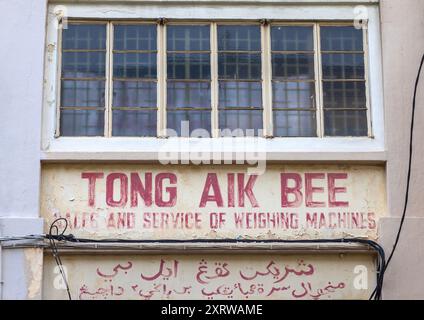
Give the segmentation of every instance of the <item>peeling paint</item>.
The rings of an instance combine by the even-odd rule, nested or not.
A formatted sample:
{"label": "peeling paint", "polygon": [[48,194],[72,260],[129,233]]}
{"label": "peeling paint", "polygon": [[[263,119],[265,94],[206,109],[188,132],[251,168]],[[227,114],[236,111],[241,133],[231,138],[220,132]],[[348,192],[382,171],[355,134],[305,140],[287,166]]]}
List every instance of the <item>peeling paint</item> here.
{"label": "peeling paint", "polygon": [[[381,166],[295,165],[270,165],[264,175],[258,176],[246,193],[248,178],[244,174],[246,168],[242,166],[226,167],[203,166],[199,167],[166,167],[158,165],[100,165],[54,164],[43,166],[41,211],[46,221],[46,232],[50,223],[60,216],[69,220],[69,232],[78,237],[91,238],[157,239],[235,238],[256,239],[295,239],[361,237],[376,239],[378,219],[386,215],[385,170]],[[283,189],[282,174],[299,177],[298,192],[293,189],[294,180],[288,179]],[[148,192],[143,189],[147,184],[146,175],[150,176]],[[338,176],[336,183],[328,177]],[[163,182],[158,177],[167,177]]]}
{"label": "peeling paint", "polygon": [[43,249],[25,249],[24,252],[26,261],[27,269],[28,267],[27,274],[27,278],[29,282],[28,287],[27,299],[41,299],[41,289],[43,274]]}

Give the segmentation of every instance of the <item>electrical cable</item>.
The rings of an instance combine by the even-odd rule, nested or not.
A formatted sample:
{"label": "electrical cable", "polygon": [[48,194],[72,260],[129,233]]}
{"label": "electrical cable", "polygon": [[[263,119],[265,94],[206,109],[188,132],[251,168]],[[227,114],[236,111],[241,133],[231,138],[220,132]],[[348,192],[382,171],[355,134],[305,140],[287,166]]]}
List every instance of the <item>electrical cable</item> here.
{"label": "electrical cable", "polygon": [[[48,239],[50,244],[51,251],[54,259],[58,267],[63,280],[65,284],[69,300],[72,300],[72,296],[71,296],[69,284],[68,282],[66,273],[64,269],[56,243],[56,240],[62,238],[64,235],[68,226],[68,222],[66,218],[62,218],[55,220],[51,225],[49,231]],[[56,224],[61,221],[65,221],[65,227],[61,233],[59,233],[59,228]],[[57,235],[53,235],[53,230],[55,230]]]}
{"label": "electrical cable", "polygon": [[[77,238],[71,234],[69,235],[65,235],[68,224],[66,223],[63,231],[59,235],[58,228],[56,236],[51,233],[46,238],[53,242],[57,241],[73,243],[98,243],[109,244],[113,243],[132,244],[159,243],[173,244],[204,243],[208,243],[212,244],[217,243],[275,243],[298,244],[318,244],[341,243],[353,243],[367,245],[377,253],[377,282],[376,287],[369,299],[372,300],[380,300],[383,284],[383,280],[385,265],[385,256],[384,249],[377,243],[371,240],[357,238],[335,239],[298,240],[264,240],[242,239],[201,239],[187,240],[173,239],[151,240],[138,240],[116,239],[102,239],[98,240],[92,239]],[[58,266],[62,266],[56,244],[54,247],[55,259]],[[65,282],[69,296],[70,298],[70,291],[68,283],[65,278],[65,273],[61,273]],[[62,219],[58,219],[51,224],[57,228],[57,223]]]}
{"label": "electrical cable", "polygon": [[[17,237],[4,237],[0,238],[0,242],[28,240],[37,240],[48,239],[50,244],[51,251],[65,284],[69,299],[72,300],[70,289],[60,256],[56,241],[62,241],[74,243],[135,243],[139,244],[146,243],[293,243],[303,244],[324,243],[356,243],[368,245],[377,252],[378,257],[377,262],[377,283],[376,287],[371,295],[370,300],[381,300],[382,296],[382,291],[385,273],[392,259],[397,248],[404,225],[409,202],[410,185],[412,170],[413,146],[417,93],[421,75],[424,64],[424,54],[423,54],[415,83],[414,90],[411,121],[410,128],[409,153],[407,179],[404,206],[399,227],[393,247],[388,259],[386,262],[384,249],[377,243],[371,240],[357,238],[339,239],[298,240],[262,240],[236,239],[217,239],[213,240],[209,239],[183,240],[136,240],[108,239],[96,240],[90,239],[76,238],[72,235],[64,235],[68,226],[68,221],[63,218],[57,219],[51,224],[48,235],[33,235]],[[64,220],[65,226],[60,234],[57,223]],[[55,229],[56,235],[52,234]]]}
{"label": "electrical cable", "polygon": [[412,108],[412,112],[410,128],[409,153],[407,181],[405,196],[404,206],[400,224],[399,227],[394,245],[385,266],[383,273],[386,271],[393,257],[398,245],[403,228],[406,216],[409,200],[410,185],[412,168],[413,147],[414,129],[415,121],[416,105],[417,93],[423,66],[424,64],[424,54],[423,54],[419,68],[417,77],[415,83],[413,99]]}

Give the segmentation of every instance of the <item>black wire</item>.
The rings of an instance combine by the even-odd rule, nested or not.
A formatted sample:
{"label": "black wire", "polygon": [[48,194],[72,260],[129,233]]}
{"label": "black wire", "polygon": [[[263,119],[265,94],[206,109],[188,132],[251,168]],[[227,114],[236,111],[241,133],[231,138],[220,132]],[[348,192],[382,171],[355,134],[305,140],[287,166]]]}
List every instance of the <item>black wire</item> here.
{"label": "black wire", "polygon": [[388,267],[390,263],[397,248],[402,230],[404,225],[409,199],[410,184],[412,168],[413,146],[414,129],[415,121],[416,103],[418,87],[420,80],[422,70],[424,63],[424,54],[422,57],[415,84],[412,108],[412,112],[410,130],[409,153],[408,167],[407,182],[403,212],[399,228],[397,234],[396,239],[390,254],[383,272],[384,273]]}
{"label": "black wire", "polygon": [[[68,226],[68,222],[67,219],[63,218],[59,218],[52,223],[49,230],[49,234],[47,237],[49,241],[52,254],[58,267],[63,280],[66,286],[66,288],[69,300],[73,300],[70,292],[69,282],[68,284],[66,273],[64,269],[56,243],[56,241],[62,241],[61,239],[65,238],[64,233],[65,233]],[[64,221],[65,222],[65,226],[62,232],[59,235],[59,229],[57,225],[60,221]],[[55,230],[57,235],[53,235],[53,230]]]}
{"label": "black wire", "polygon": [[[360,239],[356,238],[346,239],[330,239],[308,240],[264,240],[234,239],[217,239],[213,240],[207,239],[185,240],[134,240],[112,239],[105,239],[99,240],[76,238],[72,235],[65,236],[64,234],[68,226],[68,221],[63,218],[55,220],[50,227],[49,235],[45,237],[49,240],[52,253],[61,274],[66,285],[69,299],[72,300],[68,282],[64,271],[63,266],[56,243],[56,241],[63,241],[77,243],[135,243],[139,244],[146,243],[296,243],[300,244],[335,243],[358,243],[368,245],[376,251],[378,255],[377,264],[377,284],[375,289],[371,295],[370,300],[380,300],[382,297],[382,291],[385,273],[393,257],[398,245],[403,228],[406,216],[409,200],[410,183],[412,170],[413,143],[417,94],[422,70],[424,63],[424,54],[423,54],[415,83],[412,110],[410,130],[409,152],[407,182],[404,206],[401,220],[394,245],[390,254],[386,262],[384,249],[377,243],[371,240]],[[1,241],[7,241],[31,239],[39,236],[27,236],[29,237],[8,238]],[[65,227],[60,235],[57,225],[58,221],[65,221]],[[56,235],[53,235],[53,229],[56,230]]]}
{"label": "black wire", "polygon": [[[152,240],[138,240],[116,239],[91,239],[77,238],[72,235],[64,235],[68,225],[67,222],[64,229],[61,234],[55,236],[51,234],[48,236],[49,240],[54,240],[75,243],[102,243],[106,244],[117,243],[135,244],[156,243],[176,244],[199,243],[257,243],[275,243],[298,244],[317,244],[340,243],[353,243],[367,245],[377,252],[377,282],[376,287],[369,299],[372,300],[380,300],[383,285],[385,264],[385,256],[384,249],[377,243],[371,240],[358,238],[336,239],[297,240],[264,240],[242,239],[204,239],[184,240],[174,239]],[[56,247],[56,255],[59,260],[58,265],[61,265],[60,257]],[[57,219],[52,225],[58,222],[61,219]],[[68,289],[69,287],[65,279]]]}

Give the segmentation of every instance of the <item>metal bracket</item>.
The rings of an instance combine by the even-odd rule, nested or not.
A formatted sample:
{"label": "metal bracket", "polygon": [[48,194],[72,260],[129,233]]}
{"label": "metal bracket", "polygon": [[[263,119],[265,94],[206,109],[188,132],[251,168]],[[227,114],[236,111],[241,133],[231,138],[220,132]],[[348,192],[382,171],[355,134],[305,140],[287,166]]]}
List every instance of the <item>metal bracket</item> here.
{"label": "metal bracket", "polygon": [[163,18],[159,18],[157,21],[158,24],[162,26],[166,24],[168,21],[168,19],[161,17]]}

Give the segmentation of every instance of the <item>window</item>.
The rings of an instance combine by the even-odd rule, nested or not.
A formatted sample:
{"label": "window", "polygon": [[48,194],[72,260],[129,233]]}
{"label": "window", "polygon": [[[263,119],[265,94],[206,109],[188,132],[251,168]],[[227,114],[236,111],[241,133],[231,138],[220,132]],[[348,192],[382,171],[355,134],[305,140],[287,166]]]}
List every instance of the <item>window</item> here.
{"label": "window", "polygon": [[107,53],[106,34],[106,24],[85,25],[83,24],[74,24],[69,28],[64,30],[62,46],[61,110],[61,134],[64,136],[98,136],[104,134],[106,101],[105,97],[106,79],[106,57]]}
{"label": "window", "polygon": [[307,23],[269,23],[168,22],[70,22],[62,34],[59,131],[61,136],[152,137],[160,136],[164,133],[168,136],[190,136],[194,130],[203,129],[201,136],[249,135],[283,137],[369,136],[370,130],[369,103],[367,95],[366,53],[364,31],[347,24]]}
{"label": "window", "polygon": [[272,75],[274,130],[274,136],[289,137],[304,136],[309,137],[317,135],[316,99],[315,84],[315,74],[314,63],[315,55],[313,31],[313,26],[273,26],[271,29]]}
{"label": "window", "polygon": [[[222,131],[227,129],[232,131],[224,134],[245,135],[257,134],[257,131],[262,128],[262,116],[263,112],[262,103],[261,45],[261,32],[260,25],[231,25],[229,26],[218,26],[218,59],[219,99],[219,127]],[[233,130],[241,130],[240,134]],[[246,130],[253,131],[246,134]]]}
{"label": "window", "polygon": [[144,25],[114,25],[113,68],[112,127],[112,136],[156,136],[157,110],[157,32],[156,25]]}
{"label": "window", "polygon": [[367,120],[366,89],[364,60],[363,39],[363,35],[362,31],[351,27],[330,27],[326,26],[321,28],[321,43],[322,65],[323,76],[322,77],[323,85],[325,130],[325,134],[329,136],[363,136],[367,135]]}
{"label": "window", "polygon": [[[177,136],[189,136],[192,131],[198,129],[205,129],[210,136],[211,128],[211,63],[210,40],[210,29],[209,25],[168,25],[167,31],[167,128],[173,130]],[[180,123],[187,121],[187,127]],[[181,132],[184,127],[186,132]],[[168,135],[171,135],[168,130]]]}

